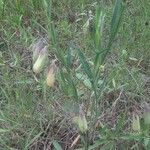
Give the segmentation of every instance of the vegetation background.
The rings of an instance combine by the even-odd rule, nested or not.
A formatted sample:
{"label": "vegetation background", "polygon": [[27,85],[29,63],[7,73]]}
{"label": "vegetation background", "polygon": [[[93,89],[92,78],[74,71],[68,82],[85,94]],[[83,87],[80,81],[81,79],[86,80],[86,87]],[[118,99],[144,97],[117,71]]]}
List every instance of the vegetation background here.
{"label": "vegetation background", "polygon": [[[116,149],[136,149],[134,150],[150,149],[149,122],[150,111],[149,107],[150,99],[150,25],[150,4],[149,0],[98,0],[100,1],[92,0],[0,0],[0,150],[49,150],[53,149],[60,150],[76,149],[80,150],[97,149],[105,150]],[[39,38],[44,38],[48,46],[48,61],[41,73],[37,74],[33,72],[33,46]],[[55,83],[53,87],[48,87],[45,82],[49,68],[51,63],[55,60],[57,68],[54,73]]]}

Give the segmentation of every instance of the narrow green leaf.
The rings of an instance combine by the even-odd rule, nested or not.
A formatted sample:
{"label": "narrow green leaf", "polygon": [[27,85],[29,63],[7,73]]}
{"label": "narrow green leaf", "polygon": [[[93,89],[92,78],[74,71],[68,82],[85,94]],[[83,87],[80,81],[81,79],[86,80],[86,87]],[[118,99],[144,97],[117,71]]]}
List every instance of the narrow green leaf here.
{"label": "narrow green leaf", "polygon": [[0,118],[0,122],[3,122],[1,121],[6,122],[6,120],[5,120]]}
{"label": "narrow green leaf", "polygon": [[100,51],[101,49],[102,51],[101,45],[102,47],[101,43],[102,45],[102,32],[104,20],[105,15],[104,15],[99,6],[99,4],[96,9],[95,24],[95,30],[93,31],[95,31],[94,35],[95,33],[94,41],[96,50]]}
{"label": "narrow green leaf", "polygon": [[123,9],[122,0],[116,0],[115,6],[114,9],[112,18],[111,23],[110,30],[111,34],[110,32],[111,36],[112,37],[110,37],[112,41],[114,39],[116,34],[118,30],[119,25],[121,18]]}
{"label": "narrow green leaf", "polygon": [[146,137],[148,138],[144,138],[143,141],[145,147],[147,147],[150,143],[150,138]]}
{"label": "narrow green leaf", "polygon": [[86,73],[91,83],[93,83],[93,77],[92,72],[88,63],[84,55],[80,49],[78,49],[78,53],[79,57],[80,60],[85,73]]}
{"label": "narrow green leaf", "polygon": [[100,54],[96,54],[94,61],[94,66],[95,76],[96,76],[98,71],[101,64],[101,58]]}
{"label": "narrow green leaf", "polygon": [[57,47],[56,34],[55,27],[54,29],[54,24],[52,22],[48,22],[50,23],[50,37],[52,41],[52,43],[55,47],[56,49]]}
{"label": "narrow green leaf", "polygon": [[86,79],[88,78],[84,75],[80,73],[76,73],[76,76],[78,80],[82,81],[85,86],[89,89],[91,89],[92,85],[91,87],[91,83],[89,79]]}
{"label": "narrow green leaf", "polygon": [[43,0],[44,9],[46,10],[47,16],[50,20],[51,18],[51,0]]}
{"label": "narrow green leaf", "polygon": [[102,147],[101,146],[101,150],[110,150],[114,147],[114,143],[112,142],[110,142],[106,144]]}
{"label": "narrow green leaf", "polygon": [[129,133],[130,134],[126,134],[121,137],[120,138],[120,139],[125,140],[131,141],[134,140],[140,141],[142,139],[146,137],[141,134]]}
{"label": "narrow green leaf", "polygon": [[112,17],[110,27],[110,35],[109,42],[106,49],[105,50],[105,51],[102,57],[100,58],[102,59],[101,62],[102,63],[104,62],[108,53],[109,52],[113,42],[118,30],[121,18],[123,11],[123,7],[122,0],[116,0],[116,1]]}
{"label": "narrow green leaf", "polygon": [[[61,68],[60,71],[60,75],[62,83],[61,82],[63,90],[65,93],[72,94],[76,101],[77,99],[78,101],[78,95],[76,87],[73,78],[72,80],[72,76],[67,72],[64,72]],[[71,93],[67,93],[70,91],[71,91]]]}
{"label": "narrow green leaf", "polygon": [[29,138],[27,139],[27,143],[25,147],[26,150],[33,142],[34,142],[38,139],[43,132],[41,132],[38,134],[32,139],[30,139],[31,136],[33,131],[34,131],[35,128],[34,128],[29,135]]}
{"label": "narrow green leaf", "polygon": [[[96,140],[94,144],[89,146],[88,150],[93,150],[107,143],[109,141],[105,140],[97,140],[97,142]],[[78,148],[80,149],[75,149],[78,150],[85,150],[85,148]]]}
{"label": "narrow green leaf", "polygon": [[55,140],[54,142],[53,140],[53,145],[56,150],[63,150],[58,142]]}
{"label": "narrow green leaf", "polygon": [[125,115],[123,114],[121,114],[116,127],[115,134],[121,134],[119,133],[123,130],[125,119]]}
{"label": "narrow green leaf", "polygon": [[65,79],[65,75],[62,69],[60,67],[60,79],[61,77],[60,81],[62,89],[65,94],[68,94],[68,84]]}
{"label": "narrow green leaf", "polygon": [[57,49],[55,53],[59,61],[61,61],[61,62],[67,69],[67,66],[65,58],[63,52],[59,49],[58,51]]}
{"label": "narrow green leaf", "polygon": [[95,33],[94,41],[96,49],[98,49],[101,44],[101,39],[100,26],[100,17],[101,11],[99,6],[98,5],[96,9],[95,22],[95,30],[93,31],[95,31],[94,35]]}
{"label": "narrow green leaf", "polygon": [[67,65],[70,69],[71,67],[72,63],[72,59],[71,50],[73,49],[69,48],[67,52]]}
{"label": "narrow green leaf", "polygon": [[89,150],[92,150],[99,147],[100,146],[106,143],[108,141],[102,141],[98,140],[100,141],[95,142],[95,144],[91,146],[89,146]]}
{"label": "narrow green leaf", "polygon": [[66,76],[65,77],[69,84],[68,84],[70,88],[70,90],[72,90],[73,95],[76,101],[77,99],[78,101],[78,95],[76,87],[72,78],[70,74],[66,74]]}
{"label": "narrow green leaf", "polygon": [[10,130],[4,129],[0,129],[0,133],[5,133],[9,131]]}

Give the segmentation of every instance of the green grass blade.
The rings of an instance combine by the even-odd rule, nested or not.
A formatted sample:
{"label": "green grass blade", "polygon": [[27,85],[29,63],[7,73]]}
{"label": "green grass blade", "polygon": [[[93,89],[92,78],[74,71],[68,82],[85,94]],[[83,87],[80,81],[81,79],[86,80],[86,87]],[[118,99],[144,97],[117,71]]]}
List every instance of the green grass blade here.
{"label": "green grass blade", "polygon": [[0,133],[5,133],[9,131],[9,130],[4,129],[0,129]]}
{"label": "green grass blade", "polygon": [[102,32],[104,20],[105,15],[104,15],[99,6],[96,8],[95,24],[95,28],[94,32],[95,30],[95,35],[94,40],[96,51],[99,50],[97,51],[101,51],[102,47],[101,49],[102,45]]}
{"label": "green grass blade", "polygon": [[63,150],[58,142],[55,140],[54,142],[53,140],[53,145],[56,150]]}
{"label": "green grass blade", "polygon": [[67,65],[70,69],[71,68],[72,62],[72,61],[71,48],[69,48],[67,52]]}
{"label": "green grass blade", "polygon": [[51,0],[43,0],[44,7],[46,10],[47,15],[49,18],[50,20],[51,18]]}
{"label": "green grass blade", "polygon": [[[61,84],[64,92],[68,94],[72,94],[76,101],[77,99],[78,101],[78,94],[77,89],[75,85],[74,81],[71,75],[69,74],[71,73],[64,72],[61,68],[60,70]],[[71,89],[71,93],[68,93],[68,89],[70,91]]]}
{"label": "green grass blade", "polygon": [[119,25],[121,18],[123,9],[122,0],[116,0],[116,1],[114,9],[112,18],[111,22],[110,31],[110,41],[112,42],[115,37],[116,34],[118,30]]}
{"label": "green grass blade", "polygon": [[108,45],[104,53],[101,58],[102,58],[101,63],[102,64],[105,60],[108,53],[109,52],[115,37],[118,31],[119,26],[121,19],[123,11],[123,7],[122,0],[116,0],[115,6],[114,8],[112,17],[110,25],[110,36]]}
{"label": "green grass blade", "polygon": [[[108,146],[110,149],[110,146],[113,146],[113,143],[108,143],[108,141],[106,140],[97,140],[97,142],[96,140],[94,144],[89,146],[88,150],[94,150],[100,147],[102,147],[100,149],[106,150],[106,147],[108,150]],[[85,148],[78,148],[80,149],[75,149],[78,150],[85,150]],[[104,146],[103,147],[103,145],[104,145]]]}
{"label": "green grass blade", "polygon": [[91,83],[93,83],[93,77],[91,69],[83,53],[80,49],[78,49],[78,53],[79,57],[80,60],[85,73],[87,74],[88,78],[89,78]]}
{"label": "green grass blade", "polygon": [[33,129],[29,135],[29,139],[28,137],[27,142],[25,146],[24,150],[28,149],[30,145],[36,141],[40,136],[42,133],[43,132],[38,133],[33,139],[30,139],[31,136],[34,129]]}
{"label": "green grass blade", "polygon": [[76,101],[77,100],[78,102],[78,96],[77,89],[73,80],[70,74],[66,74],[66,80],[68,81],[70,88],[72,91],[73,95]]}

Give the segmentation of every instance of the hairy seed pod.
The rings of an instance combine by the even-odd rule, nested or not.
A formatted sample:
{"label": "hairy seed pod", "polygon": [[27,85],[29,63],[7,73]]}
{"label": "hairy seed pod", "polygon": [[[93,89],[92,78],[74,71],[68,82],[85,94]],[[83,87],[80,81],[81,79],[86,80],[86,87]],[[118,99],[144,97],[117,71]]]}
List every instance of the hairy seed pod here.
{"label": "hairy seed pod", "polygon": [[140,120],[138,115],[137,114],[133,114],[132,125],[132,127],[133,131],[138,132],[140,132]]}
{"label": "hairy seed pod", "polygon": [[81,132],[82,133],[86,133],[88,129],[88,126],[84,111],[83,112],[83,107],[81,104],[79,112],[79,116],[74,117],[73,120],[74,122],[78,127]]}
{"label": "hairy seed pod", "polygon": [[33,63],[35,63],[35,62],[38,58],[39,55],[42,50],[46,45],[46,40],[45,42],[44,38],[41,38],[37,40],[38,41],[34,43],[32,47],[33,53]]}
{"label": "hairy seed pod", "polygon": [[45,46],[40,52],[38,57],[33,66],[33,71],[37,74],[41,72],[47,60],[48,55],[47,54],[47,47]]}
{"label": "hairy seed pod", "polygon": [[55,82],[55,77],[57,66],[55,65],[55,61],[53,61],[50,66],[50,68],[47,74],[46,83],[48,87],[53,87]]}

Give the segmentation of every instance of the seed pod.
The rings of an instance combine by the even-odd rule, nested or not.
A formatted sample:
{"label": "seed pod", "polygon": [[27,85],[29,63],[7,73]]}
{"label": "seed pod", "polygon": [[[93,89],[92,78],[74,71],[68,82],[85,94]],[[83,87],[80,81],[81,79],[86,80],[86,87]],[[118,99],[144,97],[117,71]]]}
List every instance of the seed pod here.
{"label": "seed pod", "polygon": [[53,61],[50,66],[50,68],[47,74],[46,82],[47,86],[52,87],[54,86],[55,80],[55,75],[57,67],[55,64],[55,61]]}
{"label": "seed pod", "polygon": [[39,55],[42,50],[46,45],[46,40],[45,42],[43,38],[39,38],[41,39],[38,39],[38,41],[34,43],[32,47],[33,51],[33,63],[35,63],[35,62],[38,58]]}
{"label": "seed pod", "polygon": [[138,132],[140,132],[140,120],[138,115],[134,113],[133,115],[132,126],[133,131]]}
{"label": "seed pod", "polygon": [[80,107],[79,116],[74,117],[73,119],[74,123],[76,123],[78,127],[81,132],[82,133],[86,133],[88,129],[88,126],[86,118],[83,110],[83,106],[81,105]]}
{"label": "seed pod", "polygon": [[73,118],[74,123],[76,124],[81,132],[82,133],[86,133],[86,132],[88,129],[87,122],[85,116],[81,117],[82,116],[77,116]]}
{"label": "seed pod", "polygon": [[146,102],[144,105],[144,121],[146,125],[150,125],[150,107]]}
{"label": "seed pod", "polygon": [[39,73],[41,72],[46,62],[48,56],[47,53],[47,47],[45,46],[40,52],[38,57],[33,66],[33,71],[38,74]]}

